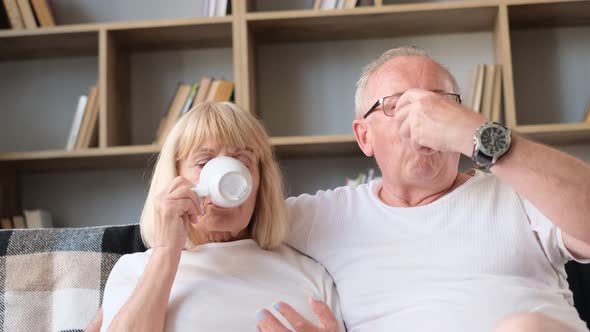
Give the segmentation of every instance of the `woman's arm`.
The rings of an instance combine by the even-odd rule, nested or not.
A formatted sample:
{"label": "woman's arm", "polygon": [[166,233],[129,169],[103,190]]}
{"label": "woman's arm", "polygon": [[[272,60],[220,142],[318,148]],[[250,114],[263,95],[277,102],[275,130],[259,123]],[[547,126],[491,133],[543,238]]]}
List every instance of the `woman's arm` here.
{"label": "woman's arm", "polygon": [[179,263],[181,251],[173,250],[162,247],[154,248],[152,254],[138,283],[130,298],[119,311],[108,328],[108,332],[115,331],[157,331],[159,332],[163,330],[170,293]]}
{"label": "woman's arm", "polygon": [[152,251],[142,274],[129,298],[117,313],[108,327],[108,332],[129,331],[154,331],[159,332],[163,330],[172,285],[176,275],[182,251],[188,238],[187,231],[189,224],[197,222],[199,201],[196,195],[191,189],[193,185],[188,179],[179,176],[172,181],[170,185],[154,198],[154,237]]}
{"label": "woman's arm", "polygon": [[96,316],[95,317],[86,328],[84,332],[99,332],[102,324],[103,316],[103,311],[101,306],[98,311]]}

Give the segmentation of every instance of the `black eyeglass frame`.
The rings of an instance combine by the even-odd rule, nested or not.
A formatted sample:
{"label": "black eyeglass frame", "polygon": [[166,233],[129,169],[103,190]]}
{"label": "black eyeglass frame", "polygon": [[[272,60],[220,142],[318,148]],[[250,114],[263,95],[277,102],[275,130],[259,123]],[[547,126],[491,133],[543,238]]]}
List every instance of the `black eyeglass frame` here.
{"label": "black eyeglass frame", "polygon": [[[384,104],[384,102],[387,98],[398,97],[399,97],[403,94],[399,93],[397,94],[391,95],[379,98],[365,114],[362,119],[365,119],[372,113],[377,110],[378,107]],[[462,95],[454,93],[446,92],[434,92],[441,95],[455,96],[455,101],[459,103],[460,104],[462,103],[461,96]],[[395,114],[388,114],[384,109],[384,114],[387,116],[392,116]]]}

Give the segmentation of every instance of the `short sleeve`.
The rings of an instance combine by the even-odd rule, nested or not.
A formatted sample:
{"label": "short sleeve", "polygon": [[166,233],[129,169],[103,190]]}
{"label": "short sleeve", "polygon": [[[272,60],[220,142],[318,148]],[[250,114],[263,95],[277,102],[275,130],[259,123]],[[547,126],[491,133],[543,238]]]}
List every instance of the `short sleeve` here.
{"label": "short sleeve", "polygon": [[534,231],[537,233],[543,249],[549,260],[553,264],[557,264],[562,265],[571,260],[586,264],[590,263],[590,259],[577,259],[567,248],[564,243],[561,229],[545,216],[531,203],[527,200],[521,198],[527,215]]}
{"label": "short sleeve", "polygon": [[309,256],[309,238],[316,218],[319,201],[318,197],[314,195],[303,194],[297,197],[291,197],[286,200],[289,226],[285,242],[292,247]]}
{"label": "short sleeve", "polygon": [[101,328],[101,332],[106,331],[114,318],[119,311],[128,300],[132,294],[138,282],[140,274],[144,271],[135,271],[138,259],[145,253],[122,255],[111,271],[107,280],[105,287],[102,306],[103,310],[103,320]]}

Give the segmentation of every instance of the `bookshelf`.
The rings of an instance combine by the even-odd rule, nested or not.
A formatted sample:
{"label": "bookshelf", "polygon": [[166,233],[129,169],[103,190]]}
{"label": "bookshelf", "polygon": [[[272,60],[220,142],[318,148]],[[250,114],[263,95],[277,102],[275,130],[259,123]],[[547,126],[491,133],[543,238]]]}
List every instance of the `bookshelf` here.
{"label": "bookshelf", "polygon": [[[126,168],[141,168],[152,165],[160,147],[152,144],[145,132],[155,132],[163,107],[138,100],[137,81],[160,81],[160,76],[139,75],[142,70],[175,57],[166,52],[186,54],[179,62],[187,58],[207,59],[221,57],[223,70],[216,68],[209,76],[221,71],[236,83],[235,98],[237,104],[260,116],[270,130],[272,143],[281,159],[357,157],[361,155],[350,129],[353,107],[351,91],[362,66],[377,55],[372,40],[384,40],[383,51],[391,47],[394,42],[416,39],[432,43],[436,56],[444,63],[444,56],[454,57],[452,42],[456,35],[485,39],[484,53],[478,53],[477,46],[463,48],[472,61],[502,64],[504,81],[503,102],[506,123],[521,133],[544,143],[590,143],[590,125],[583,123],[527,123],[518,102],[521,72],[514,68],[514,51],[521,52],[524,46],[513,44],[517,34],[524,29],[582,28],[590,26],[590,1],[570,0],[396,1],[385,0],[363,1],[357,8],[337,10],[312,10],[312,0],[300,6],[278,6],[273,2],[232,0],[231,14],[223,17],[193,17],[188,14],[178,18],[136,17],[126,20],[81,22],[31,30],[0,30],[0,63],[89,57],[96,62],[96,77],[100,91],[99,132],[99,147],[68,152],[56,145],[42,148],[18,148],[14,151],[0,151],[0,168],[19,178],[24,174],[49,171],[86,170],[106,170]],[[336,48],[342,43],[360,43],[359,52],[351,62],[351,71],[344,74],[356,78],[346,86],[337,84],[325,93],[341,90],[350,97],[333,107],[329,102],[314,101],[312,111],[304,104],[290,104],[285,110],[294,114],[294,120],[312,124],[309,130],[280,125],[282,115],[273,113],[278,103],[273,93],[272,69],[268,62],[278,51],[291,50]],[[310,59],[285,56],[277,61],[283,65],[312,66]],[[322,124],[338,116],[335,107],[346,114],[334,128]],[[306,95],[305,83],[292,83],[300,96]],[[195,76],[208,72],[189,63],[189,71]],[[284,81],[277,79],[277,94],[281,95]],[[449,42],[439,47],[433,41],[438,38]],[[326,81],[341,81],[340,76],[327,76]],[[333,51],[326,53],[324,60],[339,55]],[[462,73],[464,67],[451,67],[451,71]],[[11,185],[11,192],[16,195],[19,186]],[[179,65],[169,70],[174,71],[186,68]],[[169,82],[162,89],[174,89]],[[9,205],[18,207],[20,203],[12,201]]]}

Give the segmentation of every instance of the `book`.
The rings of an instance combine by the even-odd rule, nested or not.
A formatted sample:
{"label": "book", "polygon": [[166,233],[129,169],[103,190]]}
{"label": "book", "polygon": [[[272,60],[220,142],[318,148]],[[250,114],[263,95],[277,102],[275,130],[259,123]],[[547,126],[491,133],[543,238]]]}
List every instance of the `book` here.
{"label": "book", "polygon": [[13,216],[12,220],[13,224],[13,227],[16,229],[23,229],[27,228],[26,225],[25,220],[23,216]]}
{"label": "book", "polygon": [[491,119],[492,100],[492,96],[494,84],[495,76],[495,65],[485,65],[485,77],[483,91],[482,101],[481,112],[487,119]]}
{"label": "book", "polygon": [[82,118],[80,126],[79,133],[76,138],[76,143],[75,141],[74,149],[78,149],[82,148],[84,138],[89,130],[89,125],[91,121],[92,114],[94,110],[94,105],[96,101],[97,97],[97,91],[98,91],[96,86],[92,86],[89,91],[88,96],[87,102],[85,107],[84,114]]}
{"label": "book", "polygon": [[216,0],[215,2],[216,7],[215,16],[226,16],[227,13],[228,3],[229,0]]}
{"label": "book", "polygon": [[51,27],[56,26],[55,21],[47,0],[31,0],[31,4],[33,8],[38,21],[40,27]]}
{"label": "book", "polygon": [[478,65],[477,68],[477,78],[474,92],[472,108],[474,112],[479,113],[481,112],[481,103],[483,91],[483,85],[485,77],[485,72],[484,65]]}
{"label": "book", "polygon": [[191,85],[182,83],[179,83],[176,92],[175,96],[171,104],[166,116],[165,124],[160,134],[157,138],[156,143],[161,145],[165,140],[168,134],[173,127],[180,115],[191,89]]}
{"label": "book", "polygon": [[11,27],[7,14],[6,10],[2,2],[0,2],[0,29],[10,29]]}
{"label": "book", "polygon": [[335,9],[343,9],[345,4],[345,0],[337,0],[336,2]]}
{"label": "book", "polygon": [[205,4],[206,8],[205,15],[209,17],[211,17],[215,16],[217,8],[217,0],[205,0]]}
{"label": "book", "polygon": [[83,95],[79,97],[79,98],[76,110],[70,131],[66,145],[66,150],[73,150],[75,146],[77,138],[79,133],[80,127],[88,100],[87,96]]}
{"label": "book", "polygon": [[207,96],[211,86],[212,80],[212,78],[207,77],[203,77],[200,82],[198,90],[193,101],[193,106],[206,101]]}
{"label": "book", "polygon": [[330,10],[335,9],[337,4],[337,0],[322,0],[321,2],[320,9],[323,10]]}
{"label": "book", "polygon": [[53,221],[51,215],[48,211],[40,209],[36,209],[34,210],[24,210],[25,219],[26,225],[30,228],[49,228],[53,227]]}
{"label": "book", "polygon": [[590,101],[587,106],[585,115],[584,120],[584,122],[590,123]]}
{"label": "book", "polygon": [[16,0],[23,19],[24,23],[26,29],[33,29],[37,28],[37,23],[30,3],[29,0]]}
{"label": "book", "polygon": [[315,0],[313,6],[313,10],[319,10],[321,5],[322,0]]}
{"label": "book", "polygon": [[500,65],[495,65],[494,68],[495,74],[493,91],[492,96],[492,107],[490,121],[500,122],[501,112],[502,104],[501,106],[502,86],[502,71]]}
{"label": "book", "polygon": [[211,90],[209,93],[208,101],[212,102],[229,101],[231,97],[233,89],[234,84],[232,81],[220,80],[215,80],[212,85]]}
{"label": "book", "polygon": [[473,106],[475,93],[477,82],[477,77],[479,72],[477,66],[475,66],[472,72],[471,77],[469,88],[469,89],[464,100],[464,105],[473,110]]}
{"label": "book", "polygon": [[181,112],[180,116],[181,116],[188,112],[191,108],[198,89],[198,84],[194,83],[191,87],[189,94],[186,99]]}
{"label": "book", "polygon": [[0,224],[1,228],[4,229],[10,229],[14,228],[12,224],[12,222],[10,218],[2,218]]}
{"label": "book", "polygon": [[347,9],[351,9],[356,7],[358,0],[345,0],[345,3],[344,8]]}
{"label": "book", "polygon": [[3,0],[4,7],[12,29],[24,29],[25,27],[23,19],[21,15],[20,10],[16,1],[17,0]]}
{"label": "book", "polygon": [[90,97],[88,103],[87,109],[84,120],[86,120],[77,141],[76,149],[84,149],[90,147],[92,138],[97,135],[98,127],[99,103],[99,92],[97,87],[93,86],[90,91]]}

